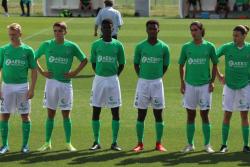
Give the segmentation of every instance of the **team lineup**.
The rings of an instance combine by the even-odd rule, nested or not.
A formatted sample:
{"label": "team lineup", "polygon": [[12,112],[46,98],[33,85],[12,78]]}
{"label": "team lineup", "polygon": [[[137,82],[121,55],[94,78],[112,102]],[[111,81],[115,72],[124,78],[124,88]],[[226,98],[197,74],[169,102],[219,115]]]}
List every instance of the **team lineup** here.
{"label": "team lineup", "polygon": [[[37,151],[45,151],[52,148],[51,142],[55,116],[57,108],[62,111],[63,123],[65,134],[66,147],[68,151],[77,151],[71,143],[71,130],[72,126],[70,115],[73,103],[73,89],[71,81],[87,64],[87,57],[77,44],[65,39],[68,30],[65,22],[57,22],[53,25],[54,39],[44,41],[36,51],[21,41],[22,29],[18,23],[8,25],[8,32],[10,43],[0,47],[0,63],[2,84],[1,93],[1,129],[2,145],[0,153],[5,155],[9,150],[8,136],[9,130],[9,118],[12,113],[18,112],[22,119],[22,130],[23,136],[21,152],[29,153],[29,141],[31,122],[29,115],[31,111],[31,100],[34,95],[38,71],[46,80],[43,104],[47,111],[45,142]],[[191,41],[182,46],[179,59],[180,91],[183,95],[183,106],[187,111],[187,119],[186,130],[187,146],[181,151],[185,153],[195,150],[194,142],[196,110],[199,106],[202,123],[202,129],[204,137],[204,150],[208,153],[213,153],[214,151],[210,143],[211,129],[209,114],[212,104],[212,94],[216,77],[224,85],[222,103],[224,114],[222,125],[222,139],[220,152],[224,153],[228,151],[227,141],[229,136],[231,115],[235,111],[240,111],[243,141],[243,152],[250,152],[249,143],[249,132],[248,111],[250,107],[250,44],[245,41],[249,28],[243,25],[239,25],[234,27],[232,42],[227,43],[216,49],[213,43],[205,40],[205,29],[201,22],[195,21],[190,24]],[[137,144],[132,151],[139,152],[144,149],[144,124],[148,107],[152,106],[155,119],[156,142],[155,149],[159,151],[166,151],[162,143],[164,128],[163,111],[165,104],[164,88],[162,78],[167,71],[170,64],[169,46],[157,37],[161,26],[157,20],[148,20],[146,26],[147,38],[136,45],[134,53],[134,68],[138,78],[134,101],[134,107],[139,111],[136,124]],[[122,104],[119,76],[122,72],[126,63],[123,44],[117,38],[117,34],[112,34],[114,26],[112,20],[105,19],[100,23],[101,31],[101,38],[93,42],[91,49],[90,62],[95,73],[90,98],[90,104],[93,110],[92,115],[92,125],[94,140],[90,150],[96,150],[101,149],[100,136],[100,116],[102,108],[110,108],[112,116],[112,138],[111,149],[118,151],[122,150],[118,143],[118,134],[120,126],[120,117],[119,110]],[[217,66],[222,55],[225,57],[225,75],[221,73]],[[76,69],[71,69],[75,56],[79,63]],[[44,55],[46,60],[46,67],[43,67],[39,60]],[[28,72],[29,68],[32,73],[28,80]]]}

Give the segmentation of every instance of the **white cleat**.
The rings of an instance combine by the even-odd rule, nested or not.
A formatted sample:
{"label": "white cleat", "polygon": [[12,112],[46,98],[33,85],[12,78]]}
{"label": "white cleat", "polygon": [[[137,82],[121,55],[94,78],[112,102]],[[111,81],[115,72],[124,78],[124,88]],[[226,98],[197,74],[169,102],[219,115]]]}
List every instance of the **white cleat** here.
{"label": "white cleat", "polygon": [[71,143],[67,143],[66,145],[66,149],[71,152],[74,152],[78,150],[74,147],[73,147]]}
{"label": "white cleat", "polygon": [[38,151],[42,152],[45,151],[53,149],[52,148],[51,143],[45,143],[42,147],[38,149]]}
{"label": "white cleat", "polygon": [[215,152],[212,148],[210,144],[206,145],[205,144],[204,148],[207,153],[214,153]]}
{"label": "white cleat", "polygon": [[187,145],[181,152],[183,153],[187,153],[195,150],[195,149],[194,145]]}

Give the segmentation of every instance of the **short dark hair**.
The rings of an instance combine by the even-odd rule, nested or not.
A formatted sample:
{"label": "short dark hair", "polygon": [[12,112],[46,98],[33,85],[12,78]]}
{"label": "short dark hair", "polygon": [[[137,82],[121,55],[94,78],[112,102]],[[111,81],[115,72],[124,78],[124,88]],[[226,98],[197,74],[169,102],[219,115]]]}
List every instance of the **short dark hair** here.
{"label": "short dark hair", "polygon": [[205,35],[205,29],[202,23],[198,21],[195,21],[191,23],[190,26],[190,31],[192,26],[197,26],[202,32],[202,37],[206,36]]}
{"label": "short dark hair", "polygon": [[53,26],[54,27],[59,27],[65,30],[66,31],[67,30],[67,26],[65,22],[61,21],[62,22],[55,22]]}
{"label": "short dark hair", "polygon": [[233,30],[233,31],[237,31],[241,32],[242,35],[248,34],[249,30],[249,27],[245,25],[240,25],[236,26]]}
{"label": "short dark hair", "polygon": [[146,27],[148,27],[148,25],[153,24],[157,25],[159,28],[159,22],[156,20],[148,20],[146,23]]}
{"label": "short dark hair", "polygon": [[106,0],[104,1],[105,5],[106,6],[113,6],[113,1],[111,0]]}
{"label": "short dark hair", "polygon": [[101,25],[108,24],[112,24],[113,26],[113,23],[111,19],[104,19],[101,24]]}

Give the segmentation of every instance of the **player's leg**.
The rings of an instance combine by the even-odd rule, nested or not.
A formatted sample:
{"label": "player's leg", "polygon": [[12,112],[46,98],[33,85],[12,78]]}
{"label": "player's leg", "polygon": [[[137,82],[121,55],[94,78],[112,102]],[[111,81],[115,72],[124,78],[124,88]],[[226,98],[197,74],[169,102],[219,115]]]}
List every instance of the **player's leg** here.
{"label": "player's leg", "polygon": [[56,110],[48,108],[47,109],[47,117],[45,125],[45,143],[42,147],[37,150],[39,151],[43,151],[50,150],[52,148],[51,143],[51,138],[54,126],[54,119],[56,112]]}
{"label": "player's leg", "polygon": [[136,126],[137,139],[138,143],[136,147],[133,150],[137,152],[138,151],[139,151],[143,150],[143,146],[144,130],[144,123],[147,113],[147,109],[138,109],[138,114]]}
{"label": "player's leg", "polygon": [[230,128],[230,119],[231,121],[232,112],[228,111],[225,111],[224,114],[222,129],[222,145],[220,151],[220,152],[224,153],[228,151],[227,144],[228,137]]}
{"label": "player's leg", "polygon": [[25,16],[25,13],[23,0],[20,0],[20,5],[22,14],[21,15],[21,16]]}
{"label": "player's leg", "polygon": [[66,145],[68,151],[76,151],[76,148],[73,147],[71,143],[71,138],[72,128],[72,124],[70,116],[70,110],[62,110],[63,121],[63,125],[65,133]]}
{"label": "player's leg", "polygon": [[114,107],[116,108],[111,108],[112,118],[112,141],[111,148],[112,150],[121,151],[121,148],[117,145],[118,131],[119,133],[120,123],[119,119],[120,121],[119,112],[119,107]]}
{"label": "player's leg", "polygon": [[244,143],[243,152],[250,152],[249,143],[249,124],[248,115],[248,111],[242,111],[240,112],[241,116],[242,128],[243,141]]}
{"label": "player's leg", "polygon": [[4,153],[8,152],[9,148],[8,141],[9,127],[8,123],[10,115],[10,113],[2,113],[1,116],[1,121],[0,126],[2,141],[2,147],[0,149],[0,154],[4,154]]}
{"label": "player's leg", "polygon": [[92,128],[94,136],[94,141],[93,146],[89,149],[92,150],[96,150],[101,148],[100,143],[100,119],[101,107],[97,107],[93,106],[92,121]]}
{"label": "player's leg", "polygon": [[29,141],[30,133],[31,125],[31,121],[29,115],[29,113],[25,114],[21,114],[22,122],[22,126],[23,140],[21,152],[26,153],[30,152],[29,151],[28,143]]}
{"label": "player's leg", "polygon": [[26,4],[27,9],[27,13],[26,16],[30,16],[30,11],[31,5],[31,1],[27,1]]}
{"label": "player's leg", "polygon": [[155,119],[155,123],[156,137],[156,145],[155,149],[159,151],[166,151],[166,149],[162,146],[161,142],[163,134],[164,124],[162,116],[163,109],[153,109],[153,111]]}

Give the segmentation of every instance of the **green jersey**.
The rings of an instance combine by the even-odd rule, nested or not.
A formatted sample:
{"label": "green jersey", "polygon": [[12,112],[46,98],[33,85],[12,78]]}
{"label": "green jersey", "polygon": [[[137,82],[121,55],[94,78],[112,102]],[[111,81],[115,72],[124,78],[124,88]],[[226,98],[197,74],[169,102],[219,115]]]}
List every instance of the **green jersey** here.
{"label": "green jersey", "polygon": [[145,79],[152,80],[160,78],[164,77],[163,76],[163,66],[168,66],[170,63],[170,57],[169,48],[167,44],[160,40],[157,40],[157,43],[153,45],[150,44],[147,39],[141,42],[136,46],[134,56],[134,64],[138,64],[140,66],[139,77]]}
{"label": "green jersey", "polygon": [[202,44],[198,45],[193,42],[193,41],[187,43],[183,45],[181,52],[180,59],[179,57],[179,62],[180,66],[185,64],[185,81],[189,84],[194,86],[205,85],[203,84],[208,84],[211,78],[210,73],[210,59],[214,65],[218,63],[218,59],[216,55],[216,50],[214,44],[203,39]]}
{"label": "green jersey", "polygon": [[3,82],[9,84],[16,84],[27,83],[28,70],[29,68],[33,69],[37,67],[36,63],[33,49],[29,46],[23,43],[18,47],[15,47],[11,44],[4,45],[0,51],[0,67],[2,71],[2,74]]}
{"label": "green jersey", "polygon": [[78,45],[70,41],[65,40],[63,44],[59,44],[53,39],[43,42],[36,52],[35,55],[36,55],[36,59],[38,59],[43,55],[45,55],[46,60],[47,68],[49,72],[52,72],[52,78],[61,82],[68,83],[72,80],[69,79],[64,77],[64,74],[70,72],[73,61],[74,55],[79,61],[83,61],[86,57],[86,56],[81,50]]}
{"label": "green jersey", "polygon": [[225,81],[227,86],[232,89],[240,89],[244,87],[248,84],[249,69],[250,57],[250,43],[245,43],[243,48],[238,48],[235,44],[234,42],[230,42],[221,46],[217,51],[218,58],[219,56],[220,58],[223,54],[225,57]]}
{"label": "green jersey", "polygon": [[126,63],[125,59],[124,48],[122,44],[122,43],[115,39],[111,39],[113,40],[110,42],[106,42],[102,40],[104,39],[99,39],[92,44],[91,53],[91,57],[90,59],[91,63],[95,63],[96,65],[95,72],[97,75],[106,77],[109,76],[117,75],[118,71],[118,66]]}

